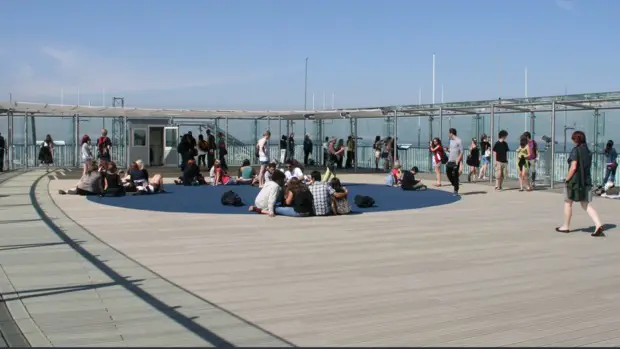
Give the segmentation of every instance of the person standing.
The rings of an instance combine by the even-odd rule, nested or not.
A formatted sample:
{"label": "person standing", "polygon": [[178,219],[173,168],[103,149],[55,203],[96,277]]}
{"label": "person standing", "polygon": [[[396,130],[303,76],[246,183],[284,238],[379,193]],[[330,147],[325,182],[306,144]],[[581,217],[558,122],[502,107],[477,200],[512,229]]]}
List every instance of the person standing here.
{"label": "person standing", "polygon": [[329,154],[328,150],[329,142],[329,137],[325,137],[325,140],[323,144],[323,166],[326,167],[329,159]]}
{"label": "person standing", "polygon": [[110,162],[111,160],[110,150],[111,150],[112,143],[109,137],[107,137],[108,132],[105,128],[101,130],[101,136],[97,140],[97,149],[98,153],[97,155],[99,159],[103,161]]}
{"label": "person standing", "polygon": [[49,165],[54,163],[53,162],[53,154],[54,144],[53,140],[49,134],[47,134],[45,139],[41,145],[41,146],[38,158],[41,163],[41,164],[45,164],[46,166],[47,171],[49,171]]}
{"label": "person standing", "polygon": [[306,134],[304,138],[303,148],[304,152],[304,166],[308,166],[308,159],[313,149],[313,143],[311,139],[309,134]]}
{"label": "person standing", "polygon": [[218,152],[220,164],[222,169],[224,169],[224,171],[228,171],[227,160],[226,162],[226,157],[228,153],[226,145],[226,138],[225,138],[223,133],[218,131],[217,136]]}
{"label": "person standing", "polygon": [[533,189],[535,186],[536,174],[536,166],[538,154],[538,146],[536,141],[532,139],[532,135],[528,130],[523,134],[527,139],[529,151],[528,163],[529,167],[529,186]]}
{"label": "person standing", "polygon": [[4,172],[4,159],[6,151],[6,142],[4,138],[0,132],[0,172]]}
{"label": "person standing", "polygon": [[264,175],[266,167],[269,162],[269,140],[271,135],[270,131],[265,131],[264,135],[258,142],[256,146],[256,151],[260,163],[259,180],[259,187],[262,188],[264,184]]}
{"label": "person standing", "polygon": [[496,183],[495,190],[502,190],[503,181],[505,180],[507,169],[509,147],[505,140],[508,135],[508,131],[502,130],[498,134],[498,141],[494,144],[493,149],[495,165],[496,179]]}
{"label": "person standing", "polygon": [[288,139],[286,135],[282,135],[282,136],[279,143],[280,153],[279,163],[282,164],[284,164],[288,157],[287,154],[287,141]]}
{"label": "person standing", "polygon": [[[207,140],[206,138],[207,160],[207,169],[211,169],[215,162],[216,142],[215,138],[212,133],[210,129],[209,128],[206,132]],[[188,132],[189,136],[189,141],[191,145],[191,142],[192,136]]]}
{"label": "person standing", "polygon": [[481,167],[479,171],[478,180],[486,180],[487,178],[486,172],[490,162],[492,150],[491,152],[491,146],[490,141],[486,134],[482,134],[481,137],[480,147],[481,151]]}
{"label": "person standing", "polygon": [[346,157],[347,155],[346,161],[345,168],[349,169],[353,167],[353,165],[355,158],[355,141],[352,136],[348,136],[347,142],[346,147],[347,145]]}
{"label": "person standing", "polygon": [[570,226],[572,215],[572,207],[574,202],[579,202],[582,208],[590,217],[595,225],[595,231],[590,235],[594,237],[600,237],[605,236],[604,229],[597,212],[591,204],[592,198],[592,183],[591,170],[592,156],[587,146],[585,134],[581,131],[574,131],[571,138],[575,145],[569,156],[568,162],[570,167],[565,181],[564,200],[564,220],[563,225],[554,229],[558,232],[565,233],[571,233]]}
{"label": "person standing", "polygon": [[606,144],[604,151],[605,161],[606,165],[604,178],[603,180],[603,184],[604,188],[609,182],[613,187],[614,186],[617,167],[618,166],[617,159],[618,154],[615,148],[614,149],[614,144],[613,140],[609,140]]}
{"label": "person standing", "polygon": [[286,160],[294,160],[295,158],[295,146],[296,146],[294,137],[294,133],[291,133],[288,138],[287,143],[287,150],[288,148],[287,156]]}
{"label": "person standing", "polygon": [[462,161],[463,155],[463,147],[461,139],[457,135],[457,130],[453,128],[449,128],[449,135],[450,141],[448,150],[449,152],[448,157],[448,161],[446,165],[446,174],[448,179],[452,185],[454,189],[453,195],[458,197],[459,193],[459,183],[460,169]]}

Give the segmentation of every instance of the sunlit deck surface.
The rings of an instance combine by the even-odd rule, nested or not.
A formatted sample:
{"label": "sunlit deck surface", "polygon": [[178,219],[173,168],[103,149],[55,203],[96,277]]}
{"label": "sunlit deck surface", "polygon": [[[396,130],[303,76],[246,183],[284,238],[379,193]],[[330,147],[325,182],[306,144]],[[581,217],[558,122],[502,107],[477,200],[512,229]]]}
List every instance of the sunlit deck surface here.
{"label": "sunlit deck surface", "polygon": [[[539,346],[620,346],[620,230],[616,230],[620,201],[596,199],[594,203],[604,221],[611,225],[606,238],[594,238],[582,230],[566,235],[554,232],[562,217],[562,196],[548,191],[526,193],[510,190],[495,193],[489,185],[464,184],[462,199],[454,203],[417,209],[325,218],[299,219],[258,215],[224,215],[167,213],[116,208],[73,196],[59,196],[56,190],[74,185],[75,179],[50,179],[42,170],[24,173],[0,184],[0,290],[15,322],[32,346]],[[383,183],[383,174],[343,174],[344,183]],[[576,229],[591,227],[590,219],[577,207],[572,226]]]}

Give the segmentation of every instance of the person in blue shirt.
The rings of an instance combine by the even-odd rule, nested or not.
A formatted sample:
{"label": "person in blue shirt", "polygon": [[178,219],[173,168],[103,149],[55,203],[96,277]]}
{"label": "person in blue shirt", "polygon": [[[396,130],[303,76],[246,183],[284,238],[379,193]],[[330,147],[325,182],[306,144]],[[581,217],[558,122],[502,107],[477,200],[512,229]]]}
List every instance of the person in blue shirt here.
{"label": "person in blue shirt", "polygon": [[605,174],[603,182],[603,185],[607,184],[608,182],[615,183],[615,177],[618,163],[617,162],[617,152],[614,147],[614,142],[611,140],[609,140],[606,145],[604,151],[606,163],[606,167]]}

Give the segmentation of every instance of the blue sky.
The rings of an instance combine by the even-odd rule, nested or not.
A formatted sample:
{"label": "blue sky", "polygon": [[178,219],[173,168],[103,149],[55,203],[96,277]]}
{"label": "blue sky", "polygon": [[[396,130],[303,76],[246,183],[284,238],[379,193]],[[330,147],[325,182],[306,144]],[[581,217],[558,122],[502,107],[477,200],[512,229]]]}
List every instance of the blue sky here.
{"label": "blue sky", "polygon": [[155,107],[226,108],[304,108],[304,58],[309,57],[308,107],[315,92],[317,109],[321,107],[324,92],[328,108],[334,92],[336,107],[358,107],[417,103],[420,87],[423,102],[431,102],[432,54],[436,53],[437,66],[436,101],[440,102],[442,85],[445,101],[495,99],[500,93],[500,70],[502,98],[524,96],[524,68],[529,68],[529,96],[602,91],[620,90],[620,72],[617,68],[618,49],[614,43],[620,30],[616,15],[620,9],[620,2],[613,0],[477,0],[393,1],[347,0],[287,1],[283,0],[171,1],[152,1],[4,0],[2,10],[6,15],[0,23],[0,92],[7,96],[10,91],[16,100],[60,103],[62,88],[64,104],[76,104],[78,88],[81,104],[102,105],[102,90],[109,105],[112,96],[125,96],[127,105]]}

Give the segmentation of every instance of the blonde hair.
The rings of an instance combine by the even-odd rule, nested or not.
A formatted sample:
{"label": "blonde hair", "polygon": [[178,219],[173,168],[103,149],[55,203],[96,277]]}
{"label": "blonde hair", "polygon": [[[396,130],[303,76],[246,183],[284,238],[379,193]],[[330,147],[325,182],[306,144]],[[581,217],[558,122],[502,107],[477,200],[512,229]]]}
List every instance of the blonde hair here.
{"label": "blonde hair", "polygon": [[139,159],[135,161],[136,164],[140,170],[143,170],[145,168],[145,164],[144,164],[143,160]]}
{"label": "blonde hair", "polygon": [[393,165],[393,168],[396,169],[400,169],[401,167],[400,163],[399,161],[395,161]]}

